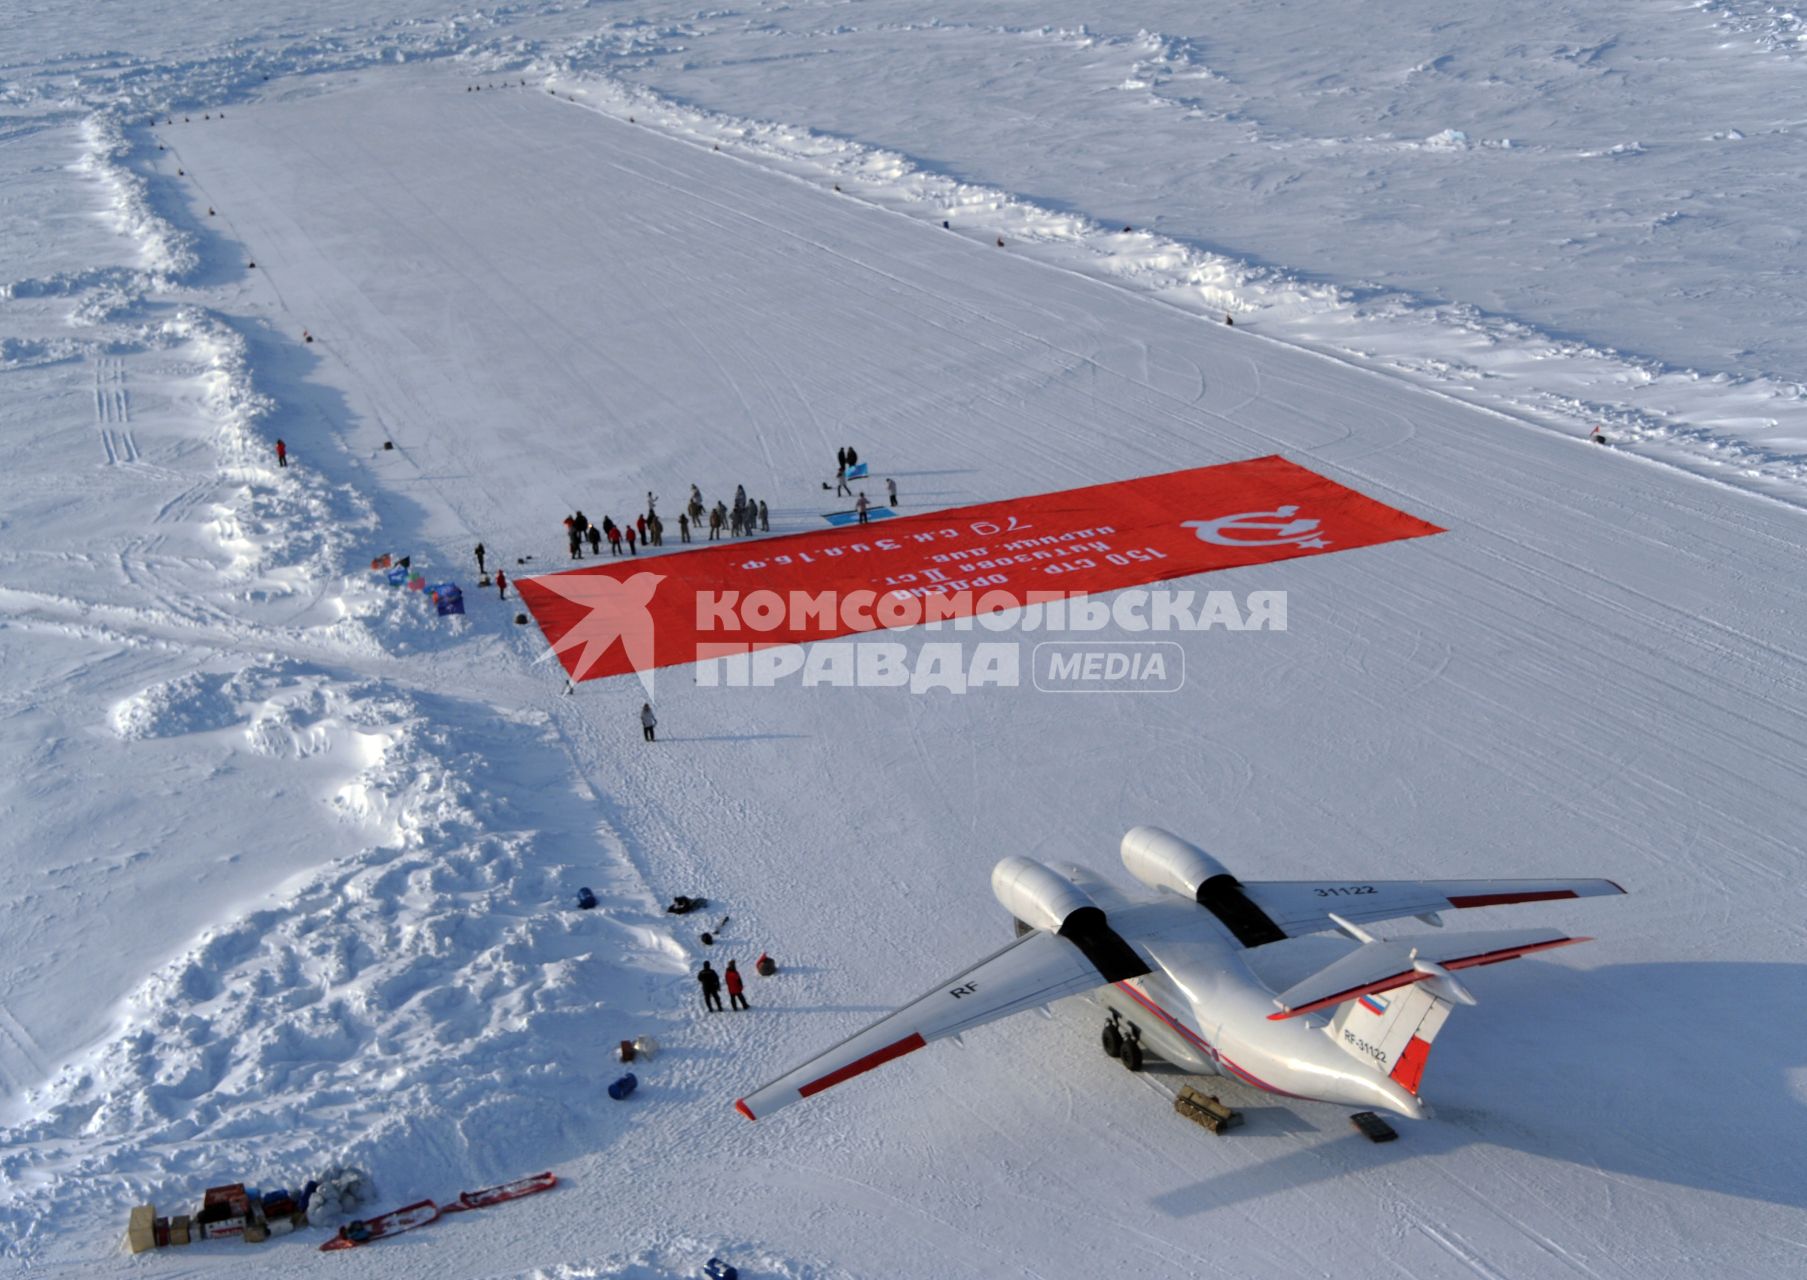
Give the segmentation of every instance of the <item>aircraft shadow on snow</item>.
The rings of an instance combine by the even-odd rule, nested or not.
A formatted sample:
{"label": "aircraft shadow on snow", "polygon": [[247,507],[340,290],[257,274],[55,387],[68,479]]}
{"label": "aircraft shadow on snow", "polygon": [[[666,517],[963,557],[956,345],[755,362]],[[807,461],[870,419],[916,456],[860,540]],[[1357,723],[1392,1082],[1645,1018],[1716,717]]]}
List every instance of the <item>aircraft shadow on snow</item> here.
{"label": "aircraft shadow on snow", "polygon": [[[1400,1140],[1377,1146],[1354,1134],[1230,1170],[1153,1198],[1154,1207],[1172,1216],[1190,1216],[1365,1170],[1437,1158],[1473,1146],[1502,1148],[1624,1176],[1793,1207],[1807,1207],[1807,1163],[1798,1140],[1807,1119],[1787,1077],[1807,1063],[1807,965],[1732,962],[1643,964],[1566,971],[1566,981],[1550,982],[1554,965],[1478,991],[1481,1007],[1460,1012],[1475,1032],[1438,1045],[1425,1080],[1437,1115],[1423,1123],[1395,1121]],[[1264,1115],[1260,1094],[1234,1086],[1224,1100],[1248,1108],[1249,1124],[1225,1141],[1254,1142],[1299,1129],[1275,1129]],[[1489,1083],[1511,1074],[1490,1105]]]}

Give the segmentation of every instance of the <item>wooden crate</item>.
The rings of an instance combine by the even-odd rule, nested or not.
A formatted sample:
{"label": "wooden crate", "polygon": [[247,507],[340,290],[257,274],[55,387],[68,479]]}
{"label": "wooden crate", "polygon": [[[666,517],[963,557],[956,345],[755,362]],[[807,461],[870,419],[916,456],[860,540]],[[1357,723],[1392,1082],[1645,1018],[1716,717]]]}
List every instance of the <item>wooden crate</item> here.
{"label": "wooden crate", "polygon": [[1225,1105],[1215,1096],[1203,1094],[1191,1086],[1184,1086],[1173,1101],[1176,1112],[1216,1134],[1222,1134],[1226,1129],[1242,1124],[1243,1118],[1240,1113]]}
{"label": "wooden crate", "polygon": [[152,1205],[140,1205],[132,1209],[129,1217],[126,1244],[133,1254],[148,1251],[155,1247],[155,1211]]}

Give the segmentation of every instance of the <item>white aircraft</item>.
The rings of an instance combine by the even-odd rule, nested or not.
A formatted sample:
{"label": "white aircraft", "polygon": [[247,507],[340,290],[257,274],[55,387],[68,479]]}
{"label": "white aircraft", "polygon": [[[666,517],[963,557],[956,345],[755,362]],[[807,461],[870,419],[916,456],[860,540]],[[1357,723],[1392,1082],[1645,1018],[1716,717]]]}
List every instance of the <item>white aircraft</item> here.
{"label": "white aircraft", "polygon": [[[736,1109],[752,1120],[825,1090],[935,1041],[1063,997],[1090,993],[1107,1014],[1102,1047],[1135,1071],[1151,1053],[1192,1073],[1226,1075],[1275,1094],[1391,1111],[1413,1119],[1429,1113],[1417,1094],[1428,1051],[1452,1005],[1476,1003],[1454,973],[1588,940],[1544,928],[1376,939],[1361,924],[1410,916],[1440,927],[1439,911],[1624,893],[1612,880],[1240,882],[1206,852],[1158,828],[1136,827],[1120,843],[1123,864],[1154,896],[1134,903],[1084,870],[1007,856],[992,870],[992,891],[1016,921],[1017,940],[923,996],[737,1101]],[[1340,957],[1323,966],[1326,939],[1288,943],[1334,930],[1355,943],[1335,942]]]}

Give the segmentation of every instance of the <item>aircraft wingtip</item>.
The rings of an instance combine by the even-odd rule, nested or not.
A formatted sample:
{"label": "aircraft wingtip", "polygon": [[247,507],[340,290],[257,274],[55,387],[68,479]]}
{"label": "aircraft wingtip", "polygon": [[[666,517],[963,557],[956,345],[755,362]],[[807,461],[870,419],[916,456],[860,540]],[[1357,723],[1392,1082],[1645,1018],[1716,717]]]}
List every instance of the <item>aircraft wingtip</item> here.
{"label": "aircraft wingtip", "polygon": [[744,1098],[736,1101],[734,1109],[750,1121],[756,1120],[755,1116],[748,1106]]}

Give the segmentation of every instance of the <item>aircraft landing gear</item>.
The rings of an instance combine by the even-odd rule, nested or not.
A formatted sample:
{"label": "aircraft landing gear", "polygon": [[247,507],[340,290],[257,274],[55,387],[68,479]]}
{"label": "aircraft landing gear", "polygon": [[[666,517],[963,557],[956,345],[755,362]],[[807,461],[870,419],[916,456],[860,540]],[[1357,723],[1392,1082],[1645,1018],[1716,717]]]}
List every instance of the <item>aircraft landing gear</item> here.
{"label": "aircraft landing gear", "polygon": [[1101,1037],[1102,1048],[1108,1057],[1119,1058],[1125,1042],[1115,1014],[1113,1013],[1102,1032]]}
{"label": "aircraft landing gear", "polygon": [[1123,1024],[1116,1011],[1112,1010],[1107,1023],[1101,1034],[1101,1044],[1107,1056],[1119,1059],[1129,1071],[1138,1072],[1142,1069],[1144,1056],[1138,1028],[1133,1024]]}
{"label": "aircraft landing gear", "polygon": [[1139,1031],[1131,1024],[1128,1035],[1124,1040],[1120,1056],[1123,1065],[1131,1072],[1140,1072],[1143,1067],[1143,1052],[1139,1038]]}

